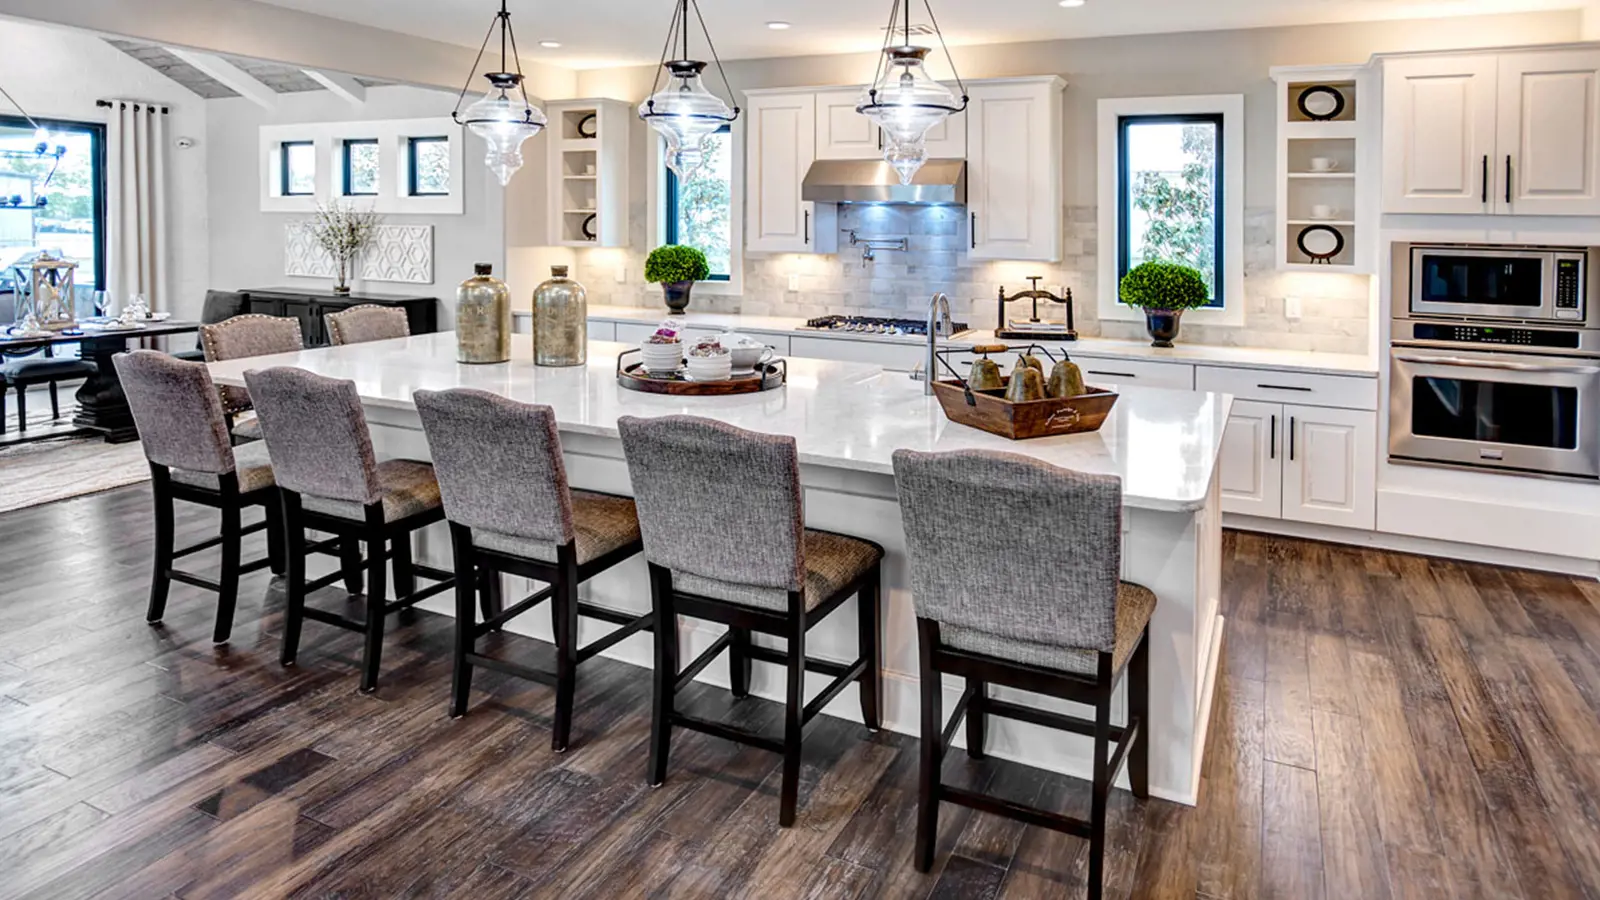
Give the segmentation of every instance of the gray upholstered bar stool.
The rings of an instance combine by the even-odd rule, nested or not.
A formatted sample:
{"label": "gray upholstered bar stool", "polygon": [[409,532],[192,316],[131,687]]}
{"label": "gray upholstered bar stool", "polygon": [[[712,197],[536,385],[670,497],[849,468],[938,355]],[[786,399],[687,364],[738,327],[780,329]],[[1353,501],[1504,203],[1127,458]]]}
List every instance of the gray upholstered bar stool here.
{"label": "gray upholstered bar stool", "polygon": [[[460,716],[466,712],[473,667],[485,667],[556,686],[556,708],[551,746],[558,752],[568,749],[578,665],[653,623],[653,615],[617,611],[578,600],[578,585],[642,551],[642,542],[632,499],[569,488],[554,413],[549,406],[523,404],[481,391],[459,389],[441,392],[417,391],[414,398],[430,447],[453,540],[456,586],[456,635],[451,715]],[[477,650],[477,639],[546,600],[550,600],[558,666],[554,674],[481,655]],[[502,572],[522,576],[549,585],[504,611],[498,599]],[[578,646],[580,615],[621,626],[587,646]],[[473,598],[474,585],[482,592],[483,622],[476,620]]]}
{"label": "gray upholstered bar stool", "polygon": [[[1157,600],[1149,589],[1120,580],[1122,489],[1117,477],[1074,472],[1017,455],[982,450],[931,454],[900,450],[893,459],[909,555],[921,661],[921,771],[916,866],[927,872],[933,861],[939,801],[946,801],[1090,839],[1089,897],[1102,895],[1107,797],[1125,758],[1134,795],[1148,795],[1148,625]],[[956,724],[966,715],[968,755],[983,756],[987,716],[997,716],[1092,736],[1094,740],[1091,816],[1087,821],[941,784],[940,767]],[[987,696],[989,685],[1001,685],[1094,706],[1094,720],[1043,711]],[[961,529],[952,525],[980,508],[1002,509],[1015,528]],[[945,673],[966,679],[965,690],[948,725],[942,715],[942,677]],[[1124,726],[1111,725],[1112,694],[1125,669],[1128,677],[1128,716]]]}
{"label": "gray upholstered bar stool", "polygon": [[[287,538],[288,598],[281,663],[294,664],[304,618],[365,634],[361,691],[372,692],[377,686],[386,616],[453,587],[452,573],[413,563],[410,539],[414,531],[444,519],[439,488],[429,463],[400,459],[377,462],[361,403],[353,382],[327,378],[297,368],[279,367],[245,372],[282,497]],[[357,538],[367,544],[366,620],[358,621],[306,606],[306,595],[340,577],[340,572],[308,584],[305,577],[306,529],[338,535],[349,548]],[[387,601],[385,561],[394,560],[395,601]],[[417,575],[436,581],[426,588],[416,588]]]}
{"label": "gray upholstered bar stool", "polygon": [[337,346],[406,337],[410,335],[408,316],[404,309],[368,304],[363,304],[324,316],[331,343]]}
{"label": "gray upholstered bar stool", "polygon": [[[219,396],[204,364],[179,360],[157,351],[138,350],[113,357],[151,472],[155,512],[154,565],[147,617],[151,625],[162,622],[172,580],[217,592],[219,605],[212,641],[223,644],[230,637],[240,576],[269,565],[276,574],[284,569],[280,505],[266,448],[257,442],[234,449],[230,444]],[[221,511],[220,534],[182,550],[174,548],[174,500],[182,500]],[[215,581],[173,568],[176,559],[216,546],[221,546],[221,572]],[[267,558],[240,564],[242,536],[267,529],[269,550]],[[263,506],[266,520],[243,527],[240,513],[247,506]]]}
{"label": "gray upholstered bar stool", "polygon": [[[213,325],[203,325],[198,329],[206,362],[230,360],[297,351],[304,349],[299,319],[258,314],[237,315]],[[231,434],[236,441],[258,440],[262,437],[258,419],[236,422],[238,416],[253,409],[249,391],[235,386],[220,386],[221,398]]]}
{"label": "gray upholstered bar stool", "polygon": [[[879,728],[881,684],[880,567],[883,549],[870,541],[805,528],[796,443],[791,437],[755,433],[707,419],[673,415],[657,419],[620,418],[618,425],[635,495],[650,574],[655,615],[656,655],[649,782],[657,786],[665,780],[672,727],[679,726],[783,754],[779,822],[784,828],[794,823],[804,726],[850,683],[859,684],[863,720],[871,731]],[[778,739],[680,713],[674,695],[725,650],[729,651],[734,696],[747,696],[752,659],[783,665],[788,672],[783,737]],[[858,598],[859,658],[848,664],[806,657],[805,640],[808,630],[853,596]],[[725,624],[730,630],[687,667],[679,667],[679,614]],[[804,694],[804,675],[807,670],[834,676],[834,680],[808,703]],[[751,644],[752,631],[785,638],[785,651]]]}

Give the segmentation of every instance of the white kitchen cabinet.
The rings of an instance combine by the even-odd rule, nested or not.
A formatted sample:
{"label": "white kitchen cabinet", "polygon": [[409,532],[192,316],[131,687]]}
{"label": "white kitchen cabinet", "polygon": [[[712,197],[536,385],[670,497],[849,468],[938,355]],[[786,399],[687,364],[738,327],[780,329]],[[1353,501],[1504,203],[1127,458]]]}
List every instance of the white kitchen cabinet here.
{"label": "white kitchen cabinet", "polygon": [[1283,518],[1302,522],[1367,530],[1376,528],[1376,418],[1373,412],[1287,405],[1282,408],[1287,420],[1288,455],[1283,464],[1282,502]]}
{"label": "white kitchen cabinet", "polygon": [[1282,515],[1283,467],[1281,448],[1284,407],[1280,404],[1245,401],[1235,401],[1224,435],[1219,463],[1223,512],[1278,519]]}
{"label": "white kitchen cabinet", "polygon": [[1195,365],[1155,361],[1092,357],[1074,352],[1073,358],[1080,366],[1087,384],[1099,387],[1131,386],[1163,388],[1188,391],[1195,389]]}
{"label": "white kitchen cabinet", "polygon": [[816,137],[816,159],[879,159],[883,154],[879,130],[871,120],[856,111],[862,88],[849,88],[815,93]]}
{"label": "white kitchen cabinet", "polygon": [[1391,58],[1384,62],[1384,143],[1383,212],[1408,214],[1600,215],[1600,50],[1563,50]]}
{"label": "white kitchen cabinet", "polygon": [[811,203],[802,199],[802,182],[816,155],[816,93],[751,93],[747,98],[746,166],[746,250],[758,252],[831,253],[837,250],[836,205]]}
{"label": "white kitchen cabinet", "polygon": [[890,370],[908,372],[922,363],[925,353],[925,346],[917,343],[793,335],[790,339],[790,354],[795,357],[874,364]]}
{"label": "white kitchen cabinet", "polygon": [[967,85],[970,103],[967,113],[968,170],[969,258],[977,260],[1013,260],[1058,261],[1061,256],[1063,210],[1060,162],[1063,139],[1062,93],[1066,82],[1054,77],[1002,79]]}

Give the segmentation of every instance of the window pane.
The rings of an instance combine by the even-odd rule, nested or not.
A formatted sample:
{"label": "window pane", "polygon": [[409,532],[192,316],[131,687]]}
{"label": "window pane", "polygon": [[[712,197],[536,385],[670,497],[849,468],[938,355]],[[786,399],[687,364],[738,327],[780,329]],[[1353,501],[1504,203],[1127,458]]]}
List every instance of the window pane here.
{"label": "window pane", "polygon": [[705,253],[713,278],[727,279],[731,273],[731,239],[732,235],[731,190],[732,167],[731,152],[731,136],[727,131],[711,135],[705,146],[705,162],[687,178],[677,181],[676,243],[695,247]]}
{"label": "window pane", "polygon": [[375,142],[348,142],[344,145],[347,156],[348,180],[344,190],[347,195],[374,195],[378,193],[379,161],[379,145]]}
{"label": "window pane", "polygon": [[284,194],[289,195],[312,195],[315,190],[315,156],[314,145],[310,143],[293,142],[283,144],[285,175]]}
{"label": "window pane", "polygon": [[[0,264],[8,267],[0,273],[0,290],[8,286],[15,273],[8,268],[12,261],[36,250],[48,250],[80,264],[75,276],[78,286],[98,285],[101,280],[95,264],[101,236],[97,231],[93,137],[88,130],[74,130],[62,125],[48,125],[50,154],[42,157],[34,151],[39,142],[32,125],[0,125]],[[54,174],[50,176],[56,146],[67,147]],[[36,205],[40,197],[44,198],[44,207]]]}
{"label": "window pane", "polygon": [[442,195],[450,193],[450,159],[449,144],[445,138],[433,139],[412,139],[413,187],[412,194],[417,195]]}
{"label": "window pane", "polygon": [[1212,305],[1220,305],[1217,263],[1219,234],[1216,186],[1220,183],[1219,121],[1124,120],[1122,144],[1126,191],[1123,248],[1129,269],[1150,260],[1180,263],[1196,268],[1211,288]]}

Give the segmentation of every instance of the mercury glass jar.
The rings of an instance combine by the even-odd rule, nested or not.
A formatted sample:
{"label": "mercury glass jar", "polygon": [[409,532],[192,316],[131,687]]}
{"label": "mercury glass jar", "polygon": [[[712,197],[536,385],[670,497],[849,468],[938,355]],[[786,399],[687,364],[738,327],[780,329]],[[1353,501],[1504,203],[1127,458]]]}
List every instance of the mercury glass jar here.
{"label": "mercury glass jar", "polygon": [[457,295],[456,326],[458,345],[458,362],[466,364],[490,364],[507,362],[510,357],[511,315],[509,290],[505,283],[493,277],[491,264],[479,263],[475,265],[475,275],[460,284]]}
{"label": "mercury glass jar", "polygon": [[535,364],[541,366],[577,366],[587,364],[587,313],[586,290],[580,283],[568,277],[568,266],[552,266],[552,277],[538,286],[533,294],[533,323]]}

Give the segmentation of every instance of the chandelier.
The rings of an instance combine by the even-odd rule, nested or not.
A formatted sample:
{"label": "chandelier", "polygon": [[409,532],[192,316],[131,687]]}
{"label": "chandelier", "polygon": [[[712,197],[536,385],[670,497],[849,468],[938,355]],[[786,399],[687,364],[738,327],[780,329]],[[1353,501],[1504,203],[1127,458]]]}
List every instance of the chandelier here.
{"label": "chandelier", "polygon": [[[870,87],[861,95],[856,110],[877,124],[886,136],[884,158],[896,169],[902,184],[908,185],[927,158],[926,135],[931,128],[950,116],[966,109],[968,98],[928,0],[923,0],[930,24],[960,89],[960,96],[927,74],[924,63],[930,49],[911,44],[911,0],[894,0],[880,60]],[[903,38],[900,44],[893,43],[897,36]]]}
{"label": "chandelier", "polygon": [[[501,8],[490,27],[452,115],[453,120],[484,140],[489,145],[485,163],[497,176],[503,187],[523,164],[521,146],[525,140],[539,133],[548,123],[544,113],[532,105],[527,94],[506,2],[502,0]],[[497,27],[500,32],[500,71],[483,74],[491,86],[484,96],[462,110],[461,106]],[[508,64],[508,43],[510,61],[515,63],[516,71],[510,71]],[[520,104],[513,99],[512,91],[520,97]]]}
{"label": "chandelier", "polygon": [[[51,143],[54,136],[31,116],[4,88],[0,86],[0,93],[35,130],[34,138],[35,144],[28,150],[0,149],[0,158],[26,160],[49,160],[51,164],[41,183],[36,175],[32,177],[35,195],[32,205],[41,208],[47,206],[48,198],[41,192],[50,185],[68,148],[62,143]],[[12,206],[16,206],[21,201],[13,201]]]}
{"label": "chandelier", "polygon": [[[732,91],[696,0],[678,0],[663,49],[660,66],[668,73],[667,84],[661,85],[662,74],[658,71],[649,96],[638,109],[639,117],[666,139],[666,164],[680,178],[685,177],[703,163],[705,140],[739,117],[740,109],[736,106],[731,107],[702,84],[701,75],[707,63],[689,58],[689,12],[691,5],[725,90],[732,100]],[[677,45],[682,51],[677,59],[667,59]]]}

